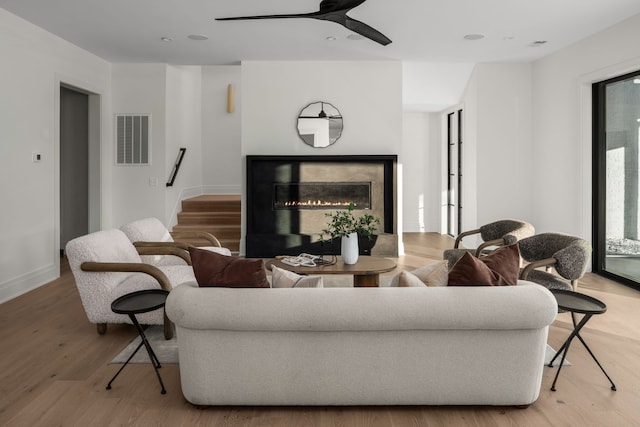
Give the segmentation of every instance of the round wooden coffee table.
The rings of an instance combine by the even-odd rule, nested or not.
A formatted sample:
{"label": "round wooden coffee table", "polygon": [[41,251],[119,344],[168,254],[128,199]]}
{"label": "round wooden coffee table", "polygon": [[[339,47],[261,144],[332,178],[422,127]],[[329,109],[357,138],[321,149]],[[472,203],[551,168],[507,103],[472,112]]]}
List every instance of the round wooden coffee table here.
{"label": "round wooden coffee table", "polygon": [[[379,274],[389,272],[396,268],[396,263],[390,259],[373,256],[360,256],[356,264],[345,264],[340,256],[337,256],[336,263],[332,265],[318,265],[313,267],[301,266],[296,267],[283,263],[278,258],[267,262],[268,266],[274,265],[280,268],[300,274],[324,274],[353,275],[354,279],[354,287],[379,287]],[[326,259],[332,258],[328,255]]]}

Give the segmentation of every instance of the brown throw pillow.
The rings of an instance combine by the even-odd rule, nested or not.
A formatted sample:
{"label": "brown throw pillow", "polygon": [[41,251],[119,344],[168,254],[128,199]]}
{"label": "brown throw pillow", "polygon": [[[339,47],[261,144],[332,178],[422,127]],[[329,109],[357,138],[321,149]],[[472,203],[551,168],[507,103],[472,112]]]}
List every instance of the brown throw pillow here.
{"label": "brown throw pillow", "polygon": [[263,259],[248,259],[232,256],[228,256],[205,250],[192,247],[189,250],[194,271],[197,282],[202,287],[223,287],[246,288],[256,287],[269,288],[270,286],[266,276],[266,272]]}
{"label": "brown throw pillow", "polygon": [[489,255],[477,258],[468,252],[464,254],[452,268],[449,272],[449,286],[483,285],[490,286],[512,286],[517,284],[520,264],[520,253],[518,244],[514,244],[497,249],[490,253]]}

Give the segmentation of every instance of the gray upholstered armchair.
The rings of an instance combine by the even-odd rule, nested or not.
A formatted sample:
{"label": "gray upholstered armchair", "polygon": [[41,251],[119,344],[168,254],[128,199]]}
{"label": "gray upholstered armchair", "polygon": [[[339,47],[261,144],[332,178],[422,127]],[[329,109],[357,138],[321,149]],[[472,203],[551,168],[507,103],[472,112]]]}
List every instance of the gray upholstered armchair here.
{"label": "gray upholstered armchair", "polygon": [[[585,273],[591,256],[592,248],[589,242],[581,238],[569,235],[557,233],[543,233],[520,240],[519,244],[521,256],[528,263],[520,274],[520,279],[531,281],[551,289],[577,290],[578,281]],[[547,271],[536,270],[541,267],[545,267]],[[552,266],[557,274],[553,274],[550,270]]]}
{"label": "gray upholstered armchair", "polygon": [[[484,225],[477,229],[463,232],[458,235],[454,243],[454,248],[443,251],[443,259],[448,261],[449,268],[451,268],[465,252],[471,252],[478,256],[485,250],[493,246],[501,246],[513,244],[524,238],[535,234],[535,229],[531,224],[522,221],[506,219],[497,221]],[[463,238],[479,234],[483,242],[475,249],[465,249],[460,247]]]}

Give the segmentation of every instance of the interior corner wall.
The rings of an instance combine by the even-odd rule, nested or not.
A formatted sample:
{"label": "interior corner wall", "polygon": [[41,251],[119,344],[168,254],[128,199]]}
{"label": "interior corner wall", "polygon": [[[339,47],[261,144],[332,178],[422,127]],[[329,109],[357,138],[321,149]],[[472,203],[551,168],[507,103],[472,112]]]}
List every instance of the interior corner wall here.
{"label": "interior corner wall", "polygon": [[612,27],[533,63],[533,147],[534,177],[531,194],[534,208],[537,229],[543,231],[557,231],[576,235],[592,241],[591,198],[592,191],[591,156],[592,143],[591,132],[591,84],[640,69],[640,52],[635,41],[640,39],[640,15],[636,15]]}
{"label": "interior corner wall", "polygon": [[513,218],[535,223],[532,203],[528,189],[532,187],[532,113],[531,64],[484,63],[475,67],[462,104],[464,125],[463,136],[463,183],[462,187],[463,229],[469,229],[500,219]]}
{"label": "interior corner wall", "polygon": [[[242,90],[240,66],[202,66],[202,73],[202,157],[202,177],[203,193],[208,194],[241,194],[242,171],[241,162],[241,140]],[[232,113],[227,112],[227,89],[229,84],[233,84],[235,109]]]}
{"label": "interior corner wall", "polygon": [[[153,216],[165,221],[166,163],[166,114],[167,64],[113,64],[112,90],[113,116],[107,125],[115,129],[115,114],[151,114],[150,149],[151,161],[150,165],[116,165],[114,141],[104,141],[112,148],[112,160],[108,166],[111,171],[113,191],[111,206],[112,225],[115,229],[133,220]],[[157,186],[152,186],[152,179],[157,180]]]}
{"label": "interior corner wall", "polygon": [[403,117],[403,139],[401,156],[404,160],[402,173],[403,193],[403,231],[408,232],[440,232],[439,222],[440,218],[438,201],[440,197],[440,160],[442,147],[440,143],[438,114],[432,113],[404,112]]}
{"label": "interior corner wall", "polygon": [[[59,122],[59,83],[66,83],[100,95],[101,121],[108,121],[110,109],[110,64],[91,54],[0,8],[0,51],[3,55],[0,70],[0,168],[2,176],[0,183],[3,207],[0,211],[0,303],[17,296],[59,277],[59,200],[59,179],[57,175],[59,168]],[[103,125],[99,135],[104,142],[110,138],[112,130]],[[35,152],[41,154],[41,160],[33,163],[31,155]],[[103,185],[103,196],[109,192],[108,186]]]}
{"label": "interior corner wall", "polygon": [[[181,200],[202,194],[203,149],[202,144],[202,72],[201,66],[167,66],[166,93],[166,154],[163,179],[159,181],[159,186],[165,190],[165,211],[162,219],[167,227],[171,227],[177,223],[177,215],[181,210]],[[181,148],[187,148],[173,186],[165,187],[178,156]]]}

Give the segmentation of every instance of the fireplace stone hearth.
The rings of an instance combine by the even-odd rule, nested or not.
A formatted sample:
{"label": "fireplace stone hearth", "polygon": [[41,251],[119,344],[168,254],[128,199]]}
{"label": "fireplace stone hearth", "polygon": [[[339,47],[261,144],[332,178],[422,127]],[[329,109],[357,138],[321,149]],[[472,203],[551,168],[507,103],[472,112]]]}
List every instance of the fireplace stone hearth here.
{"label": "fireplace stone hearth", "polygon": [[246,205],[246,257],[273,257],[279,255],[296,255],[303,252],[318,254],[339,254],[340,246],[339,241],[329,244],[320,242],[320,233],[327,223],[326,213],[348,208],[349,203],[354,203],[356,217],[364,213],[369,213],[382,219],[378,228],[376,243],[371,251],[372,255],[397,256],[398,250],[396,211],[396,178],[397,155],[354,155],[350,156],[247,156]]}

